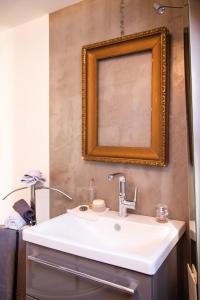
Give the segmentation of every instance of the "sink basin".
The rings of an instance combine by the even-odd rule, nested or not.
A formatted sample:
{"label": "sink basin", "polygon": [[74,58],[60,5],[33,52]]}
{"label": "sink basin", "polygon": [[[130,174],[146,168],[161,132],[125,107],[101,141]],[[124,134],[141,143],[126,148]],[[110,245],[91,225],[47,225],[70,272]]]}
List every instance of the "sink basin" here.
{"label": "sink basin", "polygon": [[108,211],[101,213],[96,213],[90,210],[80,212],[79,208],[75,208],[60,216],[47,221],[36,226],[24,229],[22,238],[26,241],[61,251],[125,268],[151,275],[155,274],[158,269],[185,231],[185,223],[181,221],[170,220],[168,223],[163,224],[155,222],[155,218],[146,216],[132,214],[125,218],[120,218],[117,212],[112,211]]}

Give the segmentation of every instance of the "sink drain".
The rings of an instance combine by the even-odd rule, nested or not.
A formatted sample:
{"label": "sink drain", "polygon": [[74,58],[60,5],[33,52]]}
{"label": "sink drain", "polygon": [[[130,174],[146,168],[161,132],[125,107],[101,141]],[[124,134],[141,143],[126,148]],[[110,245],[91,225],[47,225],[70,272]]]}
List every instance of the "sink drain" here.
{"label": "sink drain", "polygon": [[121,230],[121,226],[119,224],[115,224],[114,227],[115,231],[120,231]]}
{"label": "sink drain", "polygon": [[88,206],[84,205],[83,205],[79,207],[79,210],[82,211],[87,211],[88,210]]}

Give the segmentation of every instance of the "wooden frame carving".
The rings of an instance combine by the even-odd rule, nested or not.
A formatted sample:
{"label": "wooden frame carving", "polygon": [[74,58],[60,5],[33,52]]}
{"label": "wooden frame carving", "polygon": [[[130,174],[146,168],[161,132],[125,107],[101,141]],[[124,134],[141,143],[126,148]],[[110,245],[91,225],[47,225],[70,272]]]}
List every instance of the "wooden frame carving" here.
{"label": "wooden frame carving", "polygon": [[[164,27],[162,27],[140,33],[125,36],[110,40],[88,45],[82,47],[82,138],[82,151],[83,159],[108,162],[121,163],[141,164],[159,166],[166,166],[167,162],[167,60],[168,30]],[[98,64],[101,59],[122,57],[134,53],[138,53],[150,50],[152,54],[151,69],[152,67],[151,84],[151,136],[150,147],[107,146],[99,145],[98,142]]]}

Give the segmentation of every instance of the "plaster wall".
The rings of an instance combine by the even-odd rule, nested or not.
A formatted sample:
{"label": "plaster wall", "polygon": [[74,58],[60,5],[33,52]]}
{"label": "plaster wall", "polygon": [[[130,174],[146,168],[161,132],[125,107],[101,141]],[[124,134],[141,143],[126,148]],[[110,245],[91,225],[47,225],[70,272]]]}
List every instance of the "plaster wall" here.
{"label": "plaster wall", "polygon": [[[0,128],[0,135],[1,139],[0,154],[0,199],[12,190],[18,187],[21,187],[20,180],[25,173],[30,170],[39,169],[46,175],[48,185],[49,177],[49,16],[46,15],[40,18],[0,33]],[[12,195],[4,201],[0,201],[0,225],[4,222],[5,217],[13,213],[12,204],[21,198],[30,201],[30,191],[22,191]],[[47,192],[39,191],[37,194],[37,210],[38,222],[49,218],[49,196]]]}
{"label": "plaster wall", "polygon": [[[73,207],[86,201],[89,181],[94,176],[96,184],[96,197],[105,199],[109,207],[114,210],[118,210],[118,188],[117,181],[109,182],[106,179],[107,174],[114,172],[125,172],[127,180],[127,192],[129,198],[133,197],[133,185],[139,186],[138,198],[136,214],[154,215],[156,203],[162,202],[169,205],[170,218],[186,220],[188,215],[187,204],[187,164],[188,160],[185,91],[183,40],[184,19],[182,9],[172,9],[162,16],[157,14],[153,9],[153,0],[138,1],[125,0],[124,18],[125,34],[131,34],[162,26],[167,26],[171,34],[170,59],[169,67],[170,71],[169,114],[169,165],[165,168],[83,161],[81,157],[81,110],[82,106],[81,91],[81,49],[83,45],[102,41],[120,36],[120,0],[87,0],[51,14],[50,19],[50,177],[51,185],[58,187],[70,194],[73,198],[72,203],[52,193],[51,202],[51,216],[65,212],[66,208]],[[168,5],[175,5],[174,1],[169,1]]]}

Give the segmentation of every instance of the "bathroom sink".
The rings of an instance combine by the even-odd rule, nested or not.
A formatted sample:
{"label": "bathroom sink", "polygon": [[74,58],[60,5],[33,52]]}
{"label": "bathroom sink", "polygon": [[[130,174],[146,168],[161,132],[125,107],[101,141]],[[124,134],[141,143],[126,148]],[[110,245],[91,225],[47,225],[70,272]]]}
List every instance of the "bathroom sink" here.
{"label": "bathroom sink", "polygon": [[155,221],[155,218],[146,216],[131,214],[125,218],[120,218],[117,212],[112,211],[108,211],[101,213],[96,213],[90,210],[86,211],[80,211],[79,208],[75,208],[62,215],[32,227],[24,229],[22,238],[26,241],[54,249],[91,259],[114,265],[136,271],[151,275],[155,274],[158,269],[185,231],[185,223],[181,221],[169,220],[169,223],[159,223]]}

